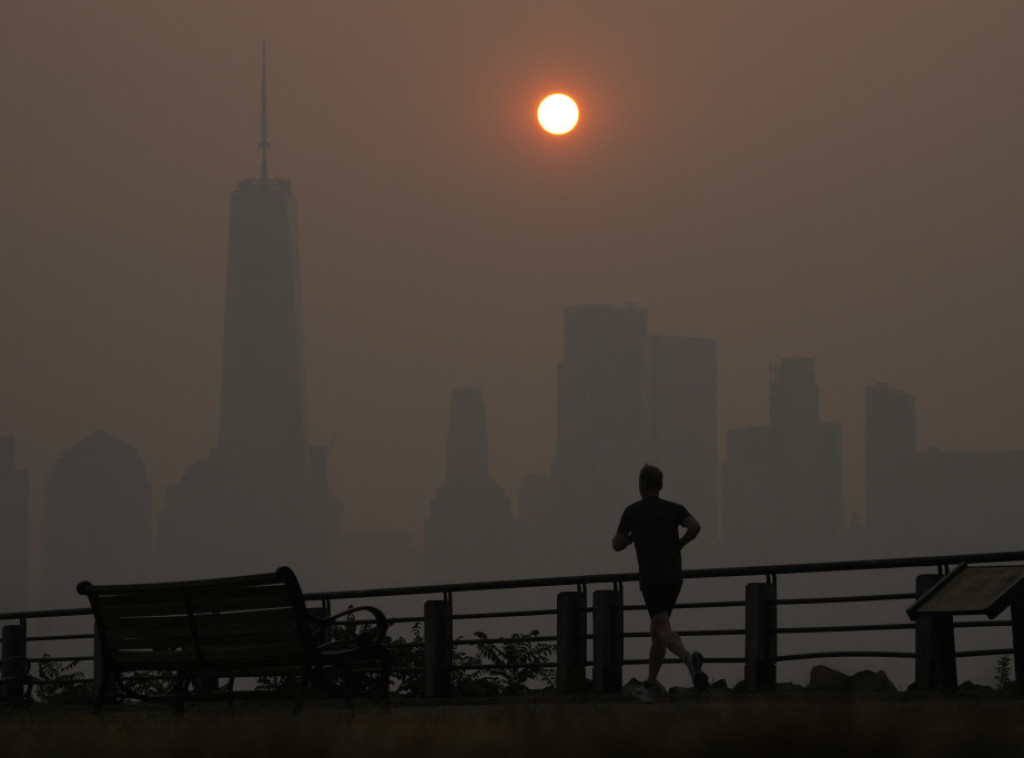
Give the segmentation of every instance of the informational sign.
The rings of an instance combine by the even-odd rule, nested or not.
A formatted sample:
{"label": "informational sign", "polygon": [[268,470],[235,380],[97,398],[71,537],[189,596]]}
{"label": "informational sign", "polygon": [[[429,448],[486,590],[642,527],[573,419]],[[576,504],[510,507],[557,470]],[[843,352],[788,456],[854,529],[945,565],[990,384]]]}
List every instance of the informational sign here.
{"label": "informational sign", "polygon": [[970,566],[962,564],[933,586],[906,611],[912,619],[921,614],[984,614],[993,619],[1024,592],[1024,566]]}

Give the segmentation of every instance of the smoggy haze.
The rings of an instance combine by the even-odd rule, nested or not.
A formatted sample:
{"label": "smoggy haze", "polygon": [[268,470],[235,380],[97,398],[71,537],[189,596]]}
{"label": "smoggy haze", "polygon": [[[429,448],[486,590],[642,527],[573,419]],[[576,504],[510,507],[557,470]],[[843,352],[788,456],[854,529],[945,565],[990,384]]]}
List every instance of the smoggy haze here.
{"label": "smoggy haze", "polygon": [[[442,480],[451,389],[479,386],[486,405],[491,473],[515,501],[521,475],[548,470],[555,445],[555,375],[566,305],[634,302],[647,308],[651,333],[712,337],[718,341],[720,431],[767,421],[769,364],[783,356],[814,356],[824,419],[843,423],[847,511],[863,507],[863,387],[883,380],[917,396],[919,445],[956,449],[1024,448],[1024,264],[1024,106],[1019,81],[1024,65],[1024,5],[1016,0],[983,2],[562,2],[194,2],[9,0],[0,29],[0,132],[5,180],[0,188],[0,356],[0,433],[17,436],[19,467],[30,469],[35,500],[42,473],[66,447],[101,427],[139,449],[157,496],[216,443],[229,196],[237,180],[258,173],[260,39],[268,45],[271,175],[291,180],[299,206],[309,442],[333,442],[331,480],[350,528],[397,527],[420,539],[431,496]],[[538,99],[555,89],[571,93],[581,105],[580,127],[566,138],[546,136],[533,120]]]}

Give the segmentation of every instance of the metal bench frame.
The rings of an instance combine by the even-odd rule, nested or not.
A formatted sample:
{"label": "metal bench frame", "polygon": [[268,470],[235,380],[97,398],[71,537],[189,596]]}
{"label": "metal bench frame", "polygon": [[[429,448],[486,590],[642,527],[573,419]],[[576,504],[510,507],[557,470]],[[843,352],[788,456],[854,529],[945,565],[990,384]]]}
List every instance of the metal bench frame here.
{"label": "metal bench frame", "polygon": [[[350,706],[352,696],[388,696],[391,661],[389,652],[382,645],[389,622],[380,610],[371,606],[352,607],[322,619],[306,607],[296,575],[286,566],[272,573],[191,581],[101,586],[85,581],[78,584],[78,592],[89,599],[96,623],[96,645],[94,709],[98,711],[106,702],[124,697],[163,701],[182,713],[186,695],[234,694],[235,677],[278,677],[294,688],[295,710],[300,710],[306,693],[313,692],[342,696]],[[158,693],[140,691],[125,674],[151,672],[167,685]],[[226,688],[216,686],[222,676],[228,679]]]}

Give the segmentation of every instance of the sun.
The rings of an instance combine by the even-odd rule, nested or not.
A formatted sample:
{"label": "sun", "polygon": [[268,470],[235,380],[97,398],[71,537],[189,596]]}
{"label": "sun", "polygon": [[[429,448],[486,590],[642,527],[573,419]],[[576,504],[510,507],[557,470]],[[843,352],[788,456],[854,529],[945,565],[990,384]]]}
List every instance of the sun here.
{"label": "sun", "polygon": [[576,127],[579,117],[579,109],[574,100],[566,94],[555,93],[549,95],[542,100],[537,111],[538,122],[545,131],[555,135],[562,135],[568,133]]}

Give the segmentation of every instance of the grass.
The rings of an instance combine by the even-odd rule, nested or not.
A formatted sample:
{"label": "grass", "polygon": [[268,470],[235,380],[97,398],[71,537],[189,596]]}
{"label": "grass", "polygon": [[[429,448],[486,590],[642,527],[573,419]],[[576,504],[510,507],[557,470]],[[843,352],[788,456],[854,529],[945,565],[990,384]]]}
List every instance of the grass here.
{"label": "grass", "polygon": [[501,757],[678,755],[695,756],[869,756],[991,756],[1020,754],[1024,741],[1024,699],[1005,697],[972,698],[850,697],[829,699],[777,696],[682,698],[645,705],[626,699],[583,699],[572,702],[492,699],[475,704],[396,706],[387,711],[369,704],[349,710],[338,702],[310,702],[302,713],[294,716],[284,703],[200,704],[178,717],[169,709],[145,707],[111,709],[95,716],[86,709],[34,706],[29,709],[0,711],[0,753],[6,758],[46,756],[162,757],[287,756],[371,756],[379,758],[394,756],[474,756]]}

